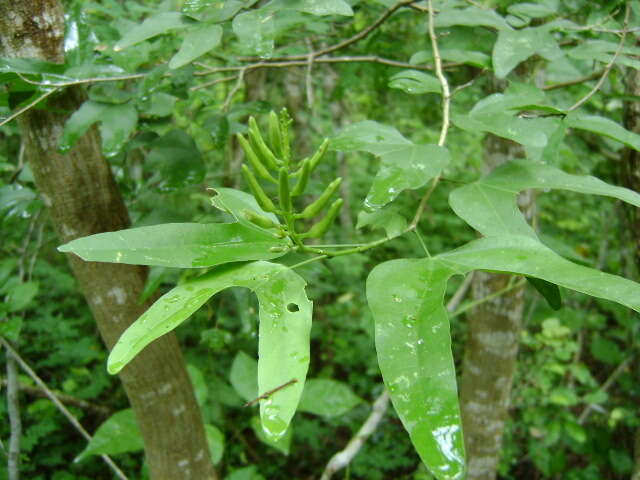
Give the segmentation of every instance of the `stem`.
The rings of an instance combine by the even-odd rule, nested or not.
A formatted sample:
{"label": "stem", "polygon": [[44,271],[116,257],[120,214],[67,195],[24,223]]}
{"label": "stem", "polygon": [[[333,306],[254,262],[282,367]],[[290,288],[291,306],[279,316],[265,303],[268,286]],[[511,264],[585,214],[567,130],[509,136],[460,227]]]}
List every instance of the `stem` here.
{"label": "stem", "polygon": [[8,463],[7,467],[9,476],[9,480],[19,480],[20,474],[19,470],[20,460],[20,444],[22,432],[22,427],[20,413],[19,396],[18,375],[15,360],[11,354],[7,349],[6,354],[7,390],[7,405],[10,427],[10,436],[8,452]]}

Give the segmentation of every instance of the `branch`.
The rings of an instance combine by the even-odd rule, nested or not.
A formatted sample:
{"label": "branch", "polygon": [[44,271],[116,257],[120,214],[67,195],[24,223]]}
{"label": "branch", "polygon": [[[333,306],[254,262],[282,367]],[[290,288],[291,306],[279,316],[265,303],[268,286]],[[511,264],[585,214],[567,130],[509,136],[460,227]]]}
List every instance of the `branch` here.
{"label": "branch", "polygon": [[375,431],[387,410],[389,401],[389,395],[386,388],[381,395],[375,401],[371,413],[365,422],[354,437],[349,442],[343,450],[333,455],[325,468],[320,480],[329,480],[335,472],[346,467],[360,450],[371,434]]}
{"label": "branch", "polygon": [[[631,355],[622,362],[616,368],[600,387],[599,391],[606,392],[622,373],[624,373],[635,356]],[[588,418],[594,408],[594,407],[591,403],[584,408],[578,419],[578,424],[582,425]]]}
{"label": "branch", "polygon": [[604,83],[617,59],[622,52],[627,34],[628,30],[628,25],[630,13],[630,7],[627,2],[623,24],[623,32],[618,46],[612,58],[605,68],[599,80],[590,92],[570,107],[567,111],[570,112],[575,110],[581,106],[597,93]]}
{"label": "branch", "polygon": [[3,126],[24,113],[32,108],[46,98],[52,94],[58,91],[57,87],[48,91],[41,95],[24,107],[14,113],[10,115],[0,122],[0,127]]}
{"label": "branch", "polygon": [[[51,400],[58,409],[87,441],[91,441],[92,437],[84,428],[77,419],[63,404],[57,397],[47,386],[44,382],[9,343],[4,337],[0,336],[0,342],[20,366],[34,381],[43,391],[47,397]],[[109,456],[102,454],[101,456],[120,480],[128,480],[126,476],[118,467]]]}
{"label": "branch", "polygon": [[11,432],[10,435],[8,451],[8,462],[7,467],[10,480],[19,480],[20,472],[19,473],[20,457],[20,444],[22,432],[22,427],[20,415],[18,379],[18,375],[15,361],[7,349],[6,356],[7,388],[7,407]]}
{"label": "branch", "polygon": [[568,81],[547,85],[542,87],[542,90],[549,91],[557,89],[584,83],[595,79],[601,76],[604,70],[599,70],[588,75],[580,78]]}
{"label": "branch", "polygon": [[[385,21],[396,11],[401,8],[410,5],[417,0],[402,0],[389,8],[375,21],[367,27],[351,37],[328,47],[306,54],[293,55],[277,57],[273,57],[272,60],[277,61],[302,60],[309,58],[310,56],[317,57],[331,53],[344,48],[357,42],[365,38]],[[240,61],[256,61],[257,57],[241,57]]]}

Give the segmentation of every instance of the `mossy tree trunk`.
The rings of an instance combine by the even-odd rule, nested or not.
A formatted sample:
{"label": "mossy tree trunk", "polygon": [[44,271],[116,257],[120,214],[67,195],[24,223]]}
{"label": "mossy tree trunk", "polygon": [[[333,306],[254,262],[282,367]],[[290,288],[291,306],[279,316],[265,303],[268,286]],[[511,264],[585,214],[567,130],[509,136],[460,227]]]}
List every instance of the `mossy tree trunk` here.
{"label": "mossy tree trunk", "polygon": [[[62,242],[92,234],[129,227],[129,216],[108,164],[101,154],[99,137],[95,128],[90,129],[70,152],[64,155],[57,152],[58,138],[69,115],[81,105],[85,97],[80,89],[70,88],[50,97],[48,110],[30,110],[19,118],[26,153],[39,191]],[[189,479],[200,480],[215,479],[216,475],[209,455],[202,419],[185,366],[185,362],[174,334],[167,334],[147,348],[121,373],[120,377],[137,418],[144,439],[146,458],[152,478],[172,480]],[[89,304],[104,342],[110,349],[122,333],[148,306],[138,302],[148,272],[143,267],[86,262],[70,255],[69,260],[73,273]],[[60,0],[0,0],[0,55],[8,57],[30,57],[63,64],[64,16]]]}

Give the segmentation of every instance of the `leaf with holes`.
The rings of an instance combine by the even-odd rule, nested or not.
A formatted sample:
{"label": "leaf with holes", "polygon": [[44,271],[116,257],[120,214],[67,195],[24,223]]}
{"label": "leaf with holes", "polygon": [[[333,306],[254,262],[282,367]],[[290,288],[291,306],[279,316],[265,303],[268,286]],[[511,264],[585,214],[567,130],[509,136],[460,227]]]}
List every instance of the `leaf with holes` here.
{"label": "leaf with holes", "polygon": [[190,316],[212,296],[224,289],[236,286],[249,288],[256,293],[260,307],[258,378],[258,390],[260,394],[272,393],[260,401],[260,411],[263,429],[272,438],[277,439],[285,433],[302,394],[309,363],[309,337],[311,325],[312,305],[305,295],[305,281],[286,266],[260,261],[250,263],[219,266],[206,274],[177,286],[159,299],[137,320],[122,335],[109,355],[108,369],[111,374],[117,373],[151,342],[175,328]]}

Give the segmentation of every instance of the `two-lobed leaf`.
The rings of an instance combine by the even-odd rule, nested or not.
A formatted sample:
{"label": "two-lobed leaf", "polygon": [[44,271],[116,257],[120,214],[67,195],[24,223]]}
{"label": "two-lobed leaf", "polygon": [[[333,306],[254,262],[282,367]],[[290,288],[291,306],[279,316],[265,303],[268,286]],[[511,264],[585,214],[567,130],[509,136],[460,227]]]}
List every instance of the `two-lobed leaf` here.
{"label": "two-lobed leaf", "polygon": [[336,137],[332,141],[331,145],[334,150],[343,151],[366,151],[380,157],[381,162],[380,167],[365,201],[365,207],[370,210],[376,210],[381,208],[392,201],[404,190],[420,188],[440,173],[450,160],[448,150],[433,144],[427,145],[414,144],[404,137],[394,128],[371,121],[363,121],[348,126]]}
{"label": "two-lobed leaf", "polygon": [[[109,356],[108,369],[111,374],[117,373],[151,342],[175,328],[189,317],[212,296],[224,289],[235,286],[250,288],[257,294],[260,308],[258,379],[258,390],[261,394],[277,390],[259,403],[263,430],[271,437],[276,439],[284,435],[300,400],[309,364],[309,337],[311,325],[312,305],[305,295],[305,281],[289,268],[279,264],[260,261],[250,263],[219,266],[202,276],[177,286],[158,300],[122,334]],[[286,387],[278,389],[288,383]]]}

